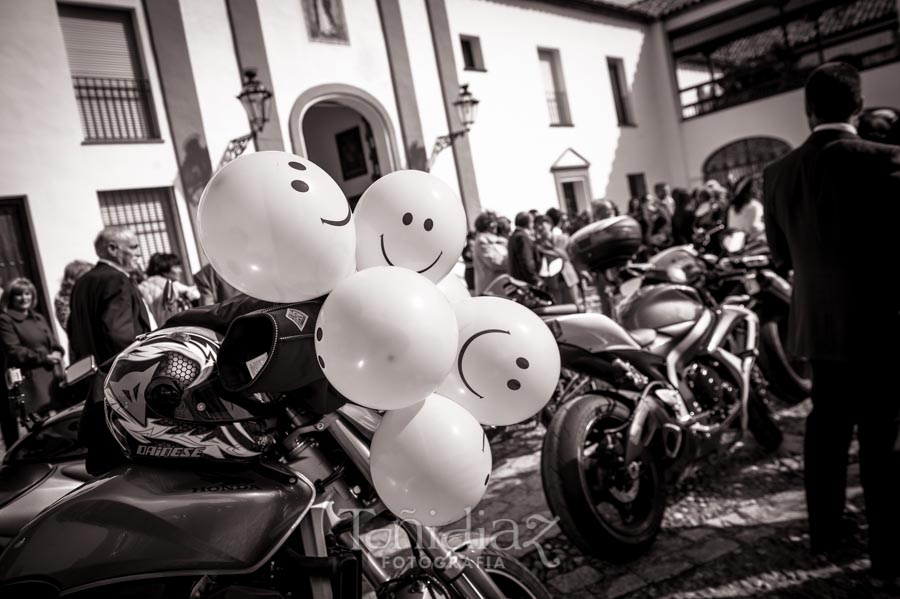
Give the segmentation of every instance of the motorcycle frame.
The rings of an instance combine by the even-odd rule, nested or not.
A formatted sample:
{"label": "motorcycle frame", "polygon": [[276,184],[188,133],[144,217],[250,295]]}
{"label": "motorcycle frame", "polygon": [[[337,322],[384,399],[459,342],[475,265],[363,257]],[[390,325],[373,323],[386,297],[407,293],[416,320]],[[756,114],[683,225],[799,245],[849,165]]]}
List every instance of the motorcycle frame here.
{"label": "motorcycle frame", "polygon": [[[485,571],[469,555],[458,552],[441,538],[436,529],[412,520],[399,519],[400,525],[410,538],[415,548],[429,558],[433,571],[442,583],[456,591],[464,599],[503,599],[504,595]],[[341,520],[333,508],[334,502],[327,500],[313,506],[306,518],[302,520],[299,528],[305,551],[319,557],[327,556],[326,536]],[[344,415],[339,415],[327,429],[333,438],[369,483],[373,483],[369,464],[371,455],[368,442],[346,421]],[[391,577],[380,567],[372,553],[349,532],[343,532],[337,537],[347,548],[360,550],[362,556],[361,567],[364,576],[376,591],[391,581]],[[319,599],[333,599],[329,579],[312,579],[314,598]],[[385,508],[379,503],[377,508]],[[360,503],[359,508],[365,507]]]}
{"label": "motorcycle frame", "polygon": [[[651,382],[645,389],[635,406],[629,426],[625,454],[626,465],[635,460],[643,447],[655,438],[657,429],[663,428],[672,421],[671,410],[689,412],[683,398],[690,393],[685,381],[677,375],[695,355],[704,354],[714,357],[741,383],[740,405],[721,422],[714,425],[706,425],[697,421],[703,414],[693,416],[692,420],[680,421],[677,426],[697,434],[712,435],[724,429],[740,415],[742,431],[746,431],[748,420],[748,404],[752,370],[758,353],[759,331],[759,321],[755,313],[743,306],[724,304],[714,313],[708,310],[703,313],[693,328],[666,357],[666,370],[667,382],[678,391],[678,397],[682,404],[678,409],[669,406],[652,392],[663,385],[658,381]],[[732,331],[746,322],[746,336],[743,349],[737,355],[722,347]],[[700,347],[696,346],[705,335],[707,340]],[[678,449],[683,445],[679,437]]]}

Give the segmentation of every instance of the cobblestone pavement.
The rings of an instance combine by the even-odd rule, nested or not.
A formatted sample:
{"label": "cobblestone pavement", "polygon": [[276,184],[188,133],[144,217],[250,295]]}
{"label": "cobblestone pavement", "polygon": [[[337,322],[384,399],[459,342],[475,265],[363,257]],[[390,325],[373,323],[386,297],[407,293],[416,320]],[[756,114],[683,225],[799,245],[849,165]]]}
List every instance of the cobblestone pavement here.
{"label": "cobblestone pavement", "polygon": [[[555,526],[545,531],[551,516],[542,491],[539,466],[543,428],[510,433],[493,441],[494,471],[486,494],[473,518],[469,529],[504,534],[500,547],[513,541],[510,520],[520,524],[520,547],[512,551],[547,584],[555,598],[689,599],[750,597],[771,598],[863,598],[886,599],[892,596],[869,580],[865,544],[866,530],[855,450],[851,461],[848,496],[851,515],[861,527],[857,535],[848,541],[842,555],[831,561],[809,555],[802,473],[802,433],[808,402],[778,411],[777,417],[786,437],[783,446],[776,454],[767,454],[751,439],[704,461],[697,472],[671,490],[663,530],[647,555],[627,564],[612,564],[581,554]],[[461,529],[457,523],[448,529]]]}

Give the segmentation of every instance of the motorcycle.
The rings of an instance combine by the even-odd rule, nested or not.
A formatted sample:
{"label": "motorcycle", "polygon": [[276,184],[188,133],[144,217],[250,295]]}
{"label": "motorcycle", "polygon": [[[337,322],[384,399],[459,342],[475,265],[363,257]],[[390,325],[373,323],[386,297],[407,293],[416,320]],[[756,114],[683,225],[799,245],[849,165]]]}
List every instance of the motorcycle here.
{"label": "motorcycle", "polygon": [[[630,559],[648,550],[660,530],[666,502],[666,488],[690,473],[701,457],[736,443],[749,431],[766,450],[776,450],[783,437],[766,404],[765,383],[755,363],[759,339],[759,320],[755,313],[741,304],[745,298],[731,297],[710,309],[693,287],[668,283],[649,287],[624,310],[623,320],[637,324],[631,331],[604,314],[572,314],[547,321],[558,342],[563,368],[590,382],[590,388],[564,398],[550,423],[542,448],[541,469],[545,496],[565,535],[585,553],[595,553],[612,560]],[[593,253],[608,262],[614,254],[607,241],[621,241],[621,234],[592,236],[602,247]],[[623,245],[618,265],[626,263],[630,254]]]}
{"label": "motorcycle", "polygon": [[[83,449],[77,442],[77,426],[82,406],[74,406],[37,427],[11,450],[4,467],[37,464],[36,470],[58,472],[70,481],[54,485],[51,475],[9,478],[3,473],[4,486],[18,486],[17,496],[0,509],[4,532],[15,535],[0,556],[0,594],[4,597],[34,596],[111,597],[269,598],[306,597],[361,597],[363,575],[380,597],[455,597],[467,599],[512,597],[549,598],[548,590],[517,559],[487,543],[468,542],[452,548],[435,529],[391,515],[378,498],[371,481],[369,444],[381,418],[379,413],[350,403],[324,416],[308,411],[301,402],[283,398],[279,405],[279,437],[263,460],[247,463],[172,465],[131,462],[97,478],[83,476]],[[357,536],[361,528],[394,521],[408,534],[417,565],[391,577]],[[21,509],[18,519],[7,510],[19,503],[37,514],[16,533],[13,527],[29,518]],[[102,392],[103,369],[93,377],[91,393]],[[56,451],[43,442],[57,438]]]}
{"label": "motorcycle", "polygon": [[[791,298],[791,284],[773,270],[766,242],[758,238],[749,240],[743,232],[726,230],[720,225],[707,231],[699,231],[695,244],[670,247],[652,256],[640,278],[631,283],[629,287],[666,282],[687,284],[697,289],[707,307],[714,307],[727,297],[746,296],[745,305],[756,312],[760,320],[760,346],[759,365],[775,396],[787,403],[797,403],[810,396],[811,382],[808,364],[788,358],[784,345]],[[724,255],[720,257],[705,251],[712,243],[713,238]]]}

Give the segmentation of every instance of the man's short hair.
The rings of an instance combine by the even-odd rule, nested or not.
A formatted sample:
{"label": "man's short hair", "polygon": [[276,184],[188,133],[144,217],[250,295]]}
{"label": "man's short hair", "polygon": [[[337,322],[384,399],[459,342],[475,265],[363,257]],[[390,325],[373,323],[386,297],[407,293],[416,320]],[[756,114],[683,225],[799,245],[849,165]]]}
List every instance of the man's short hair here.
{"label": "man's short hair", "polygon": [[815,117],[820,123],[836,122],[846,122],[861,108],[862,104],[860,76],[857,70],[851,65],[841,62],[827,62],[816,68],[809,77],[805,86],[806,113]]}
{"label": "man's short hair", "polygon": [[109,226],[102,229],[95,239],[94,244],[95,251],[98,257],[107,259],[111,257],[108,249],[109,243],[118,243],[136,235],[133,230],[124,226]]}
{"label": "man's short hair", "polygon": [[533,217],[530,212],[521,212],[516,215],[515,219],[515,223],[516,227],[526,227],[530,226],[533,222]]}

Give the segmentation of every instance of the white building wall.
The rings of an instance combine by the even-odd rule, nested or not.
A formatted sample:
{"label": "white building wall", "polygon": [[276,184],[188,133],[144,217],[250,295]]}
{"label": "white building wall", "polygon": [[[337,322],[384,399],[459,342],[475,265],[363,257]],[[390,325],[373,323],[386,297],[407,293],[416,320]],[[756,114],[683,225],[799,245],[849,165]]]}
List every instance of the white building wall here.
{"label": "white building wall", "polygon": [[[663,144],[659,143],[660,130],[665,126],[657,108],[656,68],[645,40],[646,26],[526,1],[500,3],[483,0],[448,0],[447,6],[460,80],[469,83],[471,92],[480,100],[478,118],[470,134],[481,205],[511,217],[518,211],[535,208],[541,211],[560,204],[550,167],[570,147],[589,161],[593,197],[609,197],[624,207],[628,199],[627,173],[645,172],[649,184],[658,179],[668,179],[671,175]],[[552,127],[537,55],[538,47],[558,49],[574,127]],[[618,127],[606,60],[607,55],[622,58],[632,93],[637,127]],[[479,36],[487,73],[464,71],[458,35],[462,34]]]}
{"label": "white building wall", "polygon": [[[427,157],[431,155],[434,142],[438,136],[447,134],[449,130],[428,17],[424,0],[401,0],[400,6],[414,88],[424,140],[424,147]],[[447,148],[438,157],[430,172],[444,181],[459,194],[459,188],[453,152],[453,148]],[[459,82],[472,84],[470,88],[477,97],[481,73],[461,72]],[[476,172],[478,168],[477,156],[475,156]],[[478,117],[479,123],[484,118],[483,114]],[[457,64],[461,65],[461,58],[457,58]]]}
{"label": "white building wall", "polygon": [[[285,149],[291,151],[291,140],[289,119],[293,105],[302,93],[318,85],[338,83],[357,87],[374,96],[387,112],[392,123],[397,147],[403,148],[386,47],[376,0],[356,0],[343,2],[350,44],[314,42],[309,40],[301,2],[278,0],[257,0],[260,19],[274,90],[274,101],[277,106]],[[385,173],[389,170],[385,163]]]}
{"label": "white building wall", "polygon": [[[178,179],[178,167],[172,147],[146,23],[139,0],[110,0],[103,5],[135,9],[140,48],[151,85],[156,116],[161,132],[162,141],[143,143],[85,145],[56,6],[54,0],[30,0],[26,2],[0,2],[0,37],[3,41],[3,51],[0,55],[0,73],[7,84],[0,87],[0,130],[4,142],[0,148],[0,197],[25,196],[30,210],[37,249],[50,299],[57,294],[65,264],[74,259],[96,260],[92,240],[102,227],[97,191],[154,187],[172,187]],[[56,321],[52,319],[63,344],[66,340]],[[193,240],[186,237],[185,241],[189,248]],[[187,228],[186,216],[182,216],[182,223]]]}
{"label": "white building wall", "polygon": [[[702,183],[702,169],[704,161],[717,149],[731,142],[745,137],[758,136],[769,136],[784,140],[793,148],[803,143],[810,132],[805,116],[804,93],[801,89],[684,121],[682,126],[685,154],[687,158],[690,186]],[[861,72],[863,97],[865,106],[898,106],[900,102],[900,62]]]}
{"label": "white building wall", "polygon": [[[247,114],[237,97],[242,87],[242,79],[234,48],[227,8],[224,0],[182,0],[180,3],[186,39],[212,167],[216,169],[230,140],[250,132]],[[252,145],[247,150],[252,151]]]}

